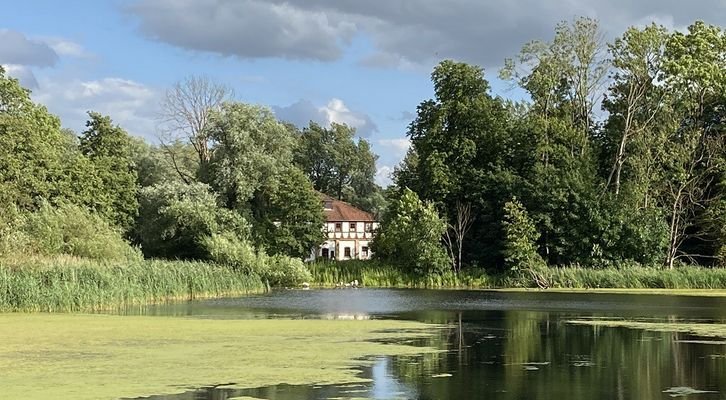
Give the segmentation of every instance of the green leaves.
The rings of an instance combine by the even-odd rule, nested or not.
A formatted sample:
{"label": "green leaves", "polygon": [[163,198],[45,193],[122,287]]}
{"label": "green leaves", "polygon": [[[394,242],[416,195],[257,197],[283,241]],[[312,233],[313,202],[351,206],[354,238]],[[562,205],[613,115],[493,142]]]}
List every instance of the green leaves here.
{"label": "green leaves", "polygon": [[422,274],[433,272],[443,272],[450,265],[450,261],[441,242],[442,236],[446,229],[446,223],[440,217],[432,204],[422,202],[414,192],[406,188],[399,199],[392,202],[385,216],[372,244],[373,255],[378,258],[399,266],[407,271]]}

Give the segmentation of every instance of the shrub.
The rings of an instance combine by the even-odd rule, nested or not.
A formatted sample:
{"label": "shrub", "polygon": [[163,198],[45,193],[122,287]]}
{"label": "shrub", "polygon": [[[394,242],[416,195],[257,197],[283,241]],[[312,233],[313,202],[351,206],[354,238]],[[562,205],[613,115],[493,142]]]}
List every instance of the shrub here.
{"label": "shrub", "polygon": [[142,189],[140,193],[140,207],[138,224],[135,230],[135,236],[146,256],[186,259],[206,259],[206,250],[202,242],[204,238],[224,232],[231,232],[238,236],[247,237],[250,227],[238,213],[218,206],[216,196],[206,184],[165,183]]}
{"label": "shrub", "polygon": [[294,286],[311,279],[311,275],[301,260],[282,255],[268,256],[263,250],[257,250],[249,243],[231,234],[217,234],[204,238],[202,242],[207,252],[209,259],[219,264],[227,266],[235,270],[258,275],[272,286]]}
{"label": "shrub", "polygon": [[400,199],[392,203],[383,220],[380,228],[372,244],[373,253],[377,259],[399,266],[405,271],[420,274],[439,273],[444,271],[450,263],[450,261],[440,240],[446,229],[446,223],[439,216],[432,203],[423,203],[414,192],[406,188]]}
{"label": "shrub", "polygon": [[120,232],[109,224],[105,219],[79,206],[64,204],[54,207],[44,202],[37,211],[20,215],[12,224],[12,228],[8,229],[0,240],[0,248],[5,255],[15,253],[33,254],[50,256],[55,255],[68,255],[98,260],[114,260],[137,259],[142,258],[140,252],[123,239]]}

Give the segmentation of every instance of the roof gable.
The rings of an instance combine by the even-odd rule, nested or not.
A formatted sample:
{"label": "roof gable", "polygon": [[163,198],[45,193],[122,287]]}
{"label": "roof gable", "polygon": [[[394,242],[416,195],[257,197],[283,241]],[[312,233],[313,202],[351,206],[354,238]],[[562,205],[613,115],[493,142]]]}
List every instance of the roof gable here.
{"label": "roof gable", "polygon": [[372,214],[359,209],[348,203],[340,200],[338,200],[324,194],[320,193],[323,205],[327,202],[330,208],[324,207],[324,213],[327,222],[375,222],[376,220]]}

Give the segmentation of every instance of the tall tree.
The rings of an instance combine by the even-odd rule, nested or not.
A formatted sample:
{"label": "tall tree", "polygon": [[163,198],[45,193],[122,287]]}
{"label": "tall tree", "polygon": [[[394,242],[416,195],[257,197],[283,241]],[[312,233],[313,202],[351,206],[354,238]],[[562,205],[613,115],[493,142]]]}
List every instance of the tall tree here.
{"label": "tall tree", "polygon": [[190,183],[192,179],[180,165],[184,155],[179,153],[179,143],[189,143],[194,149],[198,158],[200,172],[204,172],[207,164],[211,158],[209,136],[206,130],[212,112],[218,110],[225,101],[229,101],[234,95],[232,88],[226,85],[216,83],[206,76],[190,76],[176,83],[165,93],[161,103],[161,112],[159,117],[162,124],[159,138],[162,146],[180,176],[186,183]]}
{"label": "tall tree", "polygon": [[295,162],[306,174],[313,184],[315,189],[329,195],[349,202],[370,212],[378,213],[384,206],[384,200],[379,186],[375,184],[376,162],[378,157],[373,152],[368,141],[355,138],[355,129],[346,125],[334,123],[328,128],[322,126],[311,121],[309,126],[303,129],[300,139],[300,143],[295,154]]}
{"label": "tall tree", "polygon": [[207,130],[210,139],[215,142],[210,165],[212,186],[220,193],[229,208],[246,208],[256,192],[278,176],[280,171],[288,167],[292,162],[294,149],[296,144],[294,135],[286,126],[277,120],[271,110],[263,107],[238,103],[227,103],[211,116]]}
{"label": "tall tree", "polygon": [[87,159],[78,151],[76,139],[61,128],[59,119],[48,112],[45,107],[32,102],[29,91],[21,87],[18,81],[5,75],[4,69],[0,66],[0,155],[0,211],[5,207],[17,207],[23,210],[35,210],[46,200],[54,204],[61,202],[69,202],[81,205],[89,205],[93,200],[98,182]]}
{"label": "tall tree", "polygon": [[456,204],[470,204],[473,223],[470,235],[472,243],[477,242],[477,246],[464,247],[462,259],[489,265],[499,263],[501,240],[495,232],[499,231],[501,205],[510,194],[498,182],[508,180],[509,173],[504,166],[511,139],[507,133],[509,121],[506,108],[500,99],[493,98],[489,93],[489,85],[479,67],[447,60],[440,63],[431,74],[436,99],[426,100],[418,106],[416,119],[409,126],[408,134],[412,145],[406,163],[396,173],[396,183],[400,188],[409,187],[423,200],[434,202],[441,213],[450,221],[456,220]]}
{"label": "tall tree", "polygon": [[716,186],[724,170],[723,155],[726,151],[726,130],[723,117],[723,94],[726,89],[726,32],[719,27],[697,22],[688,28],[688,33],[675,32],[667,41],[665,53],[665,84],[674,95],[673,116],[678,119],[677,129],[670,135],[665,153],[663,167],[665,171],[664,194],[669,217],[669,244],[666,263],[671,269],[678,258],[694,261],[698,258],[713,258],[714,254],[705,254],[692,251],[694,243],[705,239],[702,226],[698,226],[698,217],[724,195]]}
{"label": "tall tree", "polygon": [[[668,36],[664,27],[653,24],[643,29],[630,28],[609,47],[613,62],[612,84],[603,107],[610,113],[605,132],[610,148],[605,151],[612,158],[605,189],[612,188],[616,196],[620,195],[622,170],[629,156],[632,138],[637,135],[648,135],[650,127],[658,121],[658,114],[663,111],[663,105],[666,101],[667,92],[657,85],[657,81],[663,72],[663,54]],[[648,177],[642,176],[638,180],[646,179]],[[641,172],[651,172],[647,168]]]}
{"label": "tall tree", "polygon": [[272,254],[282,254],[299,258],[305,258],[311,255],[312,251],[324,241],[322,228],[325,222],[321,205],[321,198],[314,190],[309,180],[297,167],[290,166],[281,171],[259,194],[260,198],[255,201],[255,223],[258,243]]}
{"label": "tall tree", "polygon": [[91,162],[96,173],[102,185],[95,194],[95,203],[93,207],[96,211],[108,218],[110,222],[126,230],[130,229],[138,210],[137,193],[137,174],[131,152],[131,138],[123,129],[113,123],[110,117],[93,112],[89,112],[89,119],[86,124],[87,129],[82,133],[80,140],[80,150]]}

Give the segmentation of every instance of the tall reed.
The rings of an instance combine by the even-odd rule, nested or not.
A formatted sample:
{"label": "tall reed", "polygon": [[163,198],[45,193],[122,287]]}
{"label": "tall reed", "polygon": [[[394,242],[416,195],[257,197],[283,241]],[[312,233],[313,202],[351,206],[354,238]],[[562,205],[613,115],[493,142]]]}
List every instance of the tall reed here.
{"label": "tall reed", "polygon": [[[376,287],[480,288],[486,289],[499,288],[533,288],[539,287],[529,273],[490,273],[480,269],[466,269],[457,275],[450,272],[441,274],[419,275],[403,271],[396,267],[375,261],[345,261],[339,262],[314,263],[309,266],[315,284],[323,286],[333,286],[358,280],[362,285]],[[678,289],[726,289],[726,269],[683,266],[673,269],[667,269],[634,265],[616,265],[603,268],[588,268],[576,266],[542,268],[537,270],[538,276],[552,288],[622,288],[645,289],[649,288]]]}
{"label": "tall reed", "polygon": [[50,259],[38,258],[26,258],[22,260],[0,260],[0,311],[86,311],[173,300],[229,296],[264,291],[265,287],[258,276],[235,271],[227,267],[201,262],[144,260],[124,262],[102,262],[70,257],[55,257]]}

